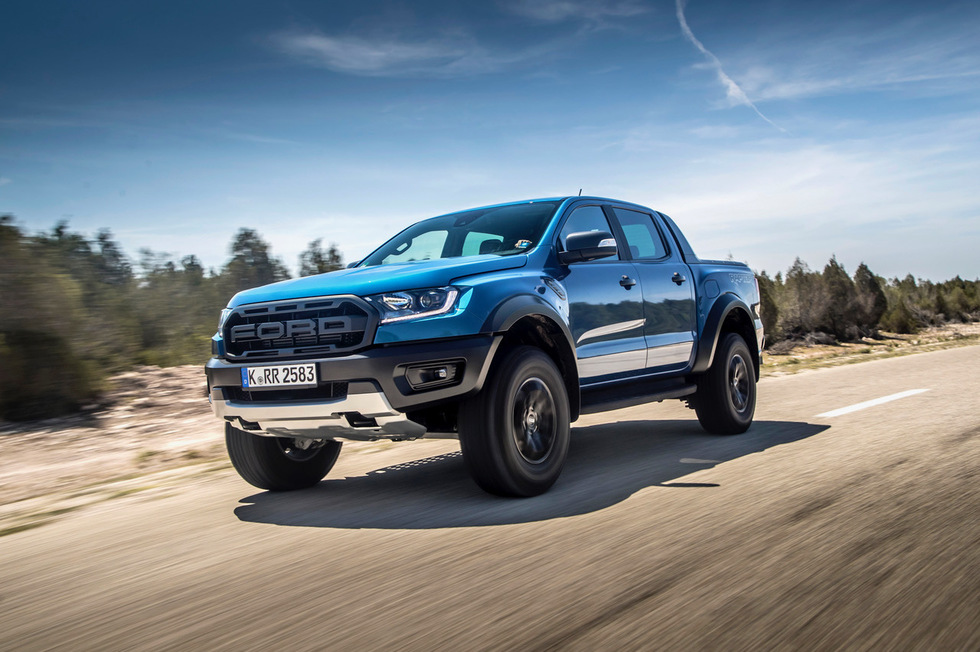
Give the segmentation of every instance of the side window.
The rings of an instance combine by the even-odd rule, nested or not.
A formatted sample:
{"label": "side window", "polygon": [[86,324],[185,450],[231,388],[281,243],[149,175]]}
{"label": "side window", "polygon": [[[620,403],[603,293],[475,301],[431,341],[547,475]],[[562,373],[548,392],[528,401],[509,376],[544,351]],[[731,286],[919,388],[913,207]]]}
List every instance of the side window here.
{"label": "side window", "polygon": [[441,258],[444,245],[448,235],[448,231],[442,230],[424,232],[408,242],[403,244],[392,254],[384,258],[381,263],[382,265],[403,262],[409,262]]}
{"label": "side window", "polygon": [[575,233],[594,231],[602,231],[613,234],[613,232],[605,215],[600,206],[585,206],[574,210],[568,218],[559,235],[559,240],[562,250],[565,250],[565,241],[568,235]]}
{"label": "side window", "polygon": [[665,257],[669,252],[659,231],[653,221],[652,216],[636,211],[618,208],[614,208],[614,212],[619,221],[624,233],[632,258],[637,259],[659,259]]}

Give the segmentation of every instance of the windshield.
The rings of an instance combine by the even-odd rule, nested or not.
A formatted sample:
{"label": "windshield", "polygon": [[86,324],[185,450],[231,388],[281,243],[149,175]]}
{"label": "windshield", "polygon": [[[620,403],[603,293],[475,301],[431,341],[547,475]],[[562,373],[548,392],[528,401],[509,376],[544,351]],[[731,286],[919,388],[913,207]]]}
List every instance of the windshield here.
{"label": "windshield", "polygon": [[524,253],[537,245],[560,202],[536,202],[530,203],[477,209],[434,218],[420,222],[401,232],[363,260],[359,267],[447,258],[492,254],[502,256]]}

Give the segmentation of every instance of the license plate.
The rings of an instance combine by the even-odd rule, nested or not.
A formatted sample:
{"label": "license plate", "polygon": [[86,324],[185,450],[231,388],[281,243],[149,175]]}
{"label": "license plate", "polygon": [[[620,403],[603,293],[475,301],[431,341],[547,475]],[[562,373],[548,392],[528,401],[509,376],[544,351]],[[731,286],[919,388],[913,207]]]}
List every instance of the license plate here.
{"label": "license plate", "polygon": [[293,365],[266,366],[262,367],[246,367],[241,369],[242,387],[250,389],[287,387],[306,387],[317,386],[316,364],[298,364]]}

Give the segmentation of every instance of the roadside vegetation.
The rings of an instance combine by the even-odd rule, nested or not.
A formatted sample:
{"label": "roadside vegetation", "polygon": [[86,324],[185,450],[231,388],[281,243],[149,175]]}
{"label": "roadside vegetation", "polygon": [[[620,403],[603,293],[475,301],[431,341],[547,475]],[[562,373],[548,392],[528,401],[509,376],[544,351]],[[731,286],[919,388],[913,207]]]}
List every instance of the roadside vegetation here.
{"label": "roadside vegetation", "polygon": [[[93,239],[69,230],[67,223],[59,223],[48,232],[28,234],[8,214],[0,217],[0,420],[15,421],[52,417],[98,406],[110,376],[140,365],[171,366],[202,363],[207,359],[220,308],[238,291],[290,277],[287,268],[257,231],[241,228],[228,246],[229,259],[223,268],[206,270],[196,257],[141,250],[135,262],[123,252],[108,230],[99,231]],[[966,281],[958,277],[938,284],[912,277],[884,279],[862,264],[851,277],[833,257],[821,272],[813,271],[798,258],[785,274],[759,274],[763,316],[770,354],[785,354],[798,345],[836,346],[841,343],[883,341],[882,331],[906,335],[952,322],[968,323],[980,320],[980,280]],[[336,245],[313,240],[298,260],[301,277],[342,268],[342,258]]]}
{"label": "roadside vegetation", "polygon": [[[236,233],[229,246],[230,260],[219,270],[206,270],[194,255],[176,259],[169,254],[142,249],[135,263],[123,252],[108,230],[99,231],[93,239],[69,230],[67,223],[60,223],[48,232],[27,235],[8,214],[0,217],[0,419],[19,421],[68,414],[97,404],[110,375],[141,365],[171,366],[201,363],[210,355],[210,339],[215,330],[219,312],[231,296],[244,289],[289,278],[288,269],[256,231],[243,228]],[[321,240],[312,241],[299,258],[301,276],[342,268],[342,260],[335,244],[324,249]]]}
{"label": "roadside vegetation", "polygon": [[798,257],[784,276],[781,272],[771,277],[764,271],[757,275],[761,297],[761,313],[767,337],[767,348],[771,354],[785,353],[800,344],[825,345],[881,339],[881,331],[906,335],[951,323],[969,323],[980,321],[980,280],[966,281],[959,277],[939,283],[915,278],[910,274],[903,278],[886,279],[875,274],[863,263],[859,265],[852,278],[833,256],[821,272],[812,270]]}
{"label": "roadside vegetation", "polygon": [[765,351],[761,371],[762,377],[792,374],[812,369],[832,367],[912,354],[980,344],[980,323],[948,323],[940,326],[931,326],[912,334],[901,334],[882,331],[874,337],[866,337],[854,342],[835,342],[831,344],[810,344],[787,341],[782,344],[771,347]]}

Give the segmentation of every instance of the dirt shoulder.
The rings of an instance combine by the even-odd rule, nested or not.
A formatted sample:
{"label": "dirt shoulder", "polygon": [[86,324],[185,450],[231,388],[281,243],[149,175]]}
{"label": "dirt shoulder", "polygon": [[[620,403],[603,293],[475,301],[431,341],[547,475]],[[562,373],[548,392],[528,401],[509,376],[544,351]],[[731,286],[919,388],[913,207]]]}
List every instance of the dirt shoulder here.
{"label": "dirt shoulder", "polygon": [[164,470],[183,469],[203,470],[208,465],[224,464],[221,425],[211,415],[205,392],[203,366],[169,368],[141,367],[113,377],[102,407],[89,413],[26,423],[0,423],[0,532],[42,524],[51,518],[89,504],[152,486],[146,479]]}
{"label": "dirt shoulder", "polygon": [[770,351],[764,352],[762,377],[785,375],[811,369],[830,367],[884,358],[972,345],[980,344],[980,323],[965,324],[951,324],[941,327],[930,328],[915,334],[900,334],[881,332],[878,338],[865,338],[858,342],[808,345],[801,343],[789,349],[788,343],[782,343],[776,348],[787,351],[779,354]]}
{"label": "dirt shoulder", "polygon": [[[40,525],[86,506],[136,492],[164,492],[186,481],[187,476],[213,472],[230,467],[224,448],[222,423],[213,417],[205,393],[205,377],[201,365],[169,368],[141,367],[114,377],[102,408],[87,414],[26,423],[0,423],[0,535]],[[912,336],[883,334],[881,339],[841,345],[799,346],[784,355],[766,354],[762,377],[781,375],[812,369],[980,343],[980,323],[931,330]],[[375,450],[389,443],[345,443],[345,453]]]}

